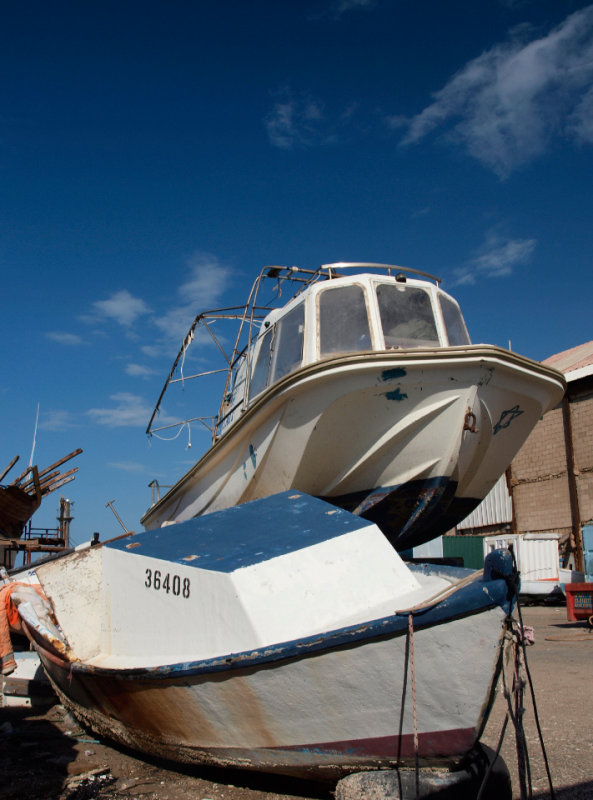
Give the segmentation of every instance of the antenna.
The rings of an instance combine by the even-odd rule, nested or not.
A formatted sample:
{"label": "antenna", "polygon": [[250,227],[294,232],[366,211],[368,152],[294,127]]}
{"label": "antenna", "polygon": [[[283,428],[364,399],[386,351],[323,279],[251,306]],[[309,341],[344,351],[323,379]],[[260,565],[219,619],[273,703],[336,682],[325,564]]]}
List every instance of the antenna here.
{"label": "antenna", "polygon": [[33,461],[34,453],[36,445],[36,437],[38,424],[39,412],[40,405],[38,401],[37,407],[35,424],[34,429],[33,439],[31,452],[28,466],[31,468]]}
{"label": "antenna", "polygon": [[130,533],[130,532],[126,527],[115,509],[113,503],[114,505],[115,500],[114,500],[107,502],[106,507],[106,508],[109,507],[122,527],[125,533]]}

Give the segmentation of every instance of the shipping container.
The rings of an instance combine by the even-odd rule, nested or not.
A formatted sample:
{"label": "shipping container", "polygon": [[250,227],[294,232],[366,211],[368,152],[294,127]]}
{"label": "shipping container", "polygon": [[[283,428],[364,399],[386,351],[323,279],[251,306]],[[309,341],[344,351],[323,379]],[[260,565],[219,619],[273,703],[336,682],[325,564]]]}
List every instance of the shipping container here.
{"label": "shipping container", "polygon": [[443,552],[443,556],[448,557],[462,557],[464,567],[472,569],[482,569],[484,561],[483,537],[479,536],[465,535],[456,535],[452,536],[443,536],[442,540]]}
{"label": "shipping container", "polygon": [[483,542],[483,551],[484,557],[493,550],[501,548],[512,549],[515,555],[516,563],[521,575],[521,593],[528,595],[547,595],[559,585],[559,553],[558,542],[560,538],[560,533],[532,534],[502,534],[484,537]]}

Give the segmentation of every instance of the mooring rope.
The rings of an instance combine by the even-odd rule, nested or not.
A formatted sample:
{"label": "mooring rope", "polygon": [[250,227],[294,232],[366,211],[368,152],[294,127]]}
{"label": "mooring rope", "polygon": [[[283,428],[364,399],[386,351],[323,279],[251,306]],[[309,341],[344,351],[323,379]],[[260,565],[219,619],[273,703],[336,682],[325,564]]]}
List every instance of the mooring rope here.
{"label": "mooring rope", "polygon": [[[550,793],[551,800],[555,800],[555,796],[548,759],[543,737],[535,696],[535,692],[527,658],[525,641],[523,637],[520,637],[519,646],[522,651],[524,667],[530,691],[534,714],[535,721],[543,757]],[[517,611],[522,631],[524,629],[520,601],[517,593]],[[516,559],[513,552],[513,560]]]}
{"label": "mooring rope", "polygon": [[414,649],[414,638],[413,615],[411,612],[408,616],[408,635],[410,644],[409,651],[410,658],[411,678],[412,701],[413,709],[414,745],[415,767],[415,781],[416,799],[420,798],[419,775],[419,744],[418,731],[417,708],[415,672]]}
{"label": "mooring rope", "polygon": [[[509,720],[511,720],[515,729],[515,736],[521,800],[532,800],[533,794],[531,768],[523,722],[524,712],[524,691],[526,682],[529,686],[535,721],[547,776],[551,800],[556,800],[538,712],[534,689],[526,653],[526,646],[528,642],[527,630],[523,623],[518,591],[518,583],[512,574],[506,581],[513,592],[516,602],[518,623],[509,612],[506,623],[505,637],[507,643],[502,655],[502,677],[503,691],[507,704],[507,709],[494,757],[487,770],[479,790],[476,800],[480,800],[484,792],[495,762],[500,753]],[[510,689],[507,672],[512,658],[512,685]],[[513,561],[516,573],[516,564],[513,552]],[[526,680],[521,676],[524,671]]]}
{"label": "mooring rope", "polygon": [[441,602],[449,596],[455,593],[465,586],[478,580],[481,580],[483,576],[483,570],[479,570],[457,581],[456,581],[440,590],[436,594],[416,605],[404,609],[396,610],[393,614],[403,616],[432,607],[437,603]]}

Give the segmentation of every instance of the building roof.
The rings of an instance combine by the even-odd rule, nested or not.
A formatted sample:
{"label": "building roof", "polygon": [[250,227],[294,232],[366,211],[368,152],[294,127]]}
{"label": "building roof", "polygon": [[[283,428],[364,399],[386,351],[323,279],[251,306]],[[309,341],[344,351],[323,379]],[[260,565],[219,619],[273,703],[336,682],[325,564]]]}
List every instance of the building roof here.
{"label": "building roof", "polygon": [[554,355],[544,360],[542,363],[555,368],[564,373],[568,382],[593,374],[593,341],[591,341]]}

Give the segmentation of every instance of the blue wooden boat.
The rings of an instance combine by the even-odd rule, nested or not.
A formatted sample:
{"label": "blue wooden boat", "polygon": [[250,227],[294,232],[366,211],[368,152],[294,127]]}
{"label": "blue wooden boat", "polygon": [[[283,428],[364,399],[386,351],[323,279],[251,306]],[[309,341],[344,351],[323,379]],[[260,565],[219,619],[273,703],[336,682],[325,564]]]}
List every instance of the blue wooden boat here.
{"label": "blue wooden boat", "polygon": [[426,565],[413,568],[405,564],[374,523],[294,490],[163,528],[123,536],[31,568],[26,579],[42,586],[48,606],[21,601],[18,612],[62,703],[96,733],[143,752],[184,762],[329,778],[358,770],[414,763],[437,764],[457,762],[474,746],[487,719],[498,675],[512,601],[509,590],[510,554],[506,551],[491,553],[483,573]]}

